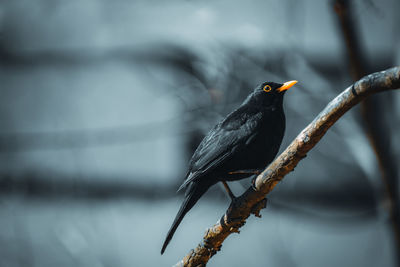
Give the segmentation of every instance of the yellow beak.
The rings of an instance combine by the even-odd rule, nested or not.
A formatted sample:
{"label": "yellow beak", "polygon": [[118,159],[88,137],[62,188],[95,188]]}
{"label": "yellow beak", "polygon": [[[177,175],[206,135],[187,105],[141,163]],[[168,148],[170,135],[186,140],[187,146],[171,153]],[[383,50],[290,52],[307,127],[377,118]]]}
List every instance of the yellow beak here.
{"label": "yellow beak", "polygon": [[282,86],[276,89],[279,93],[280,92],[287,90],[297,83],[299,81],[293,80],[291,81],[285,82]]}

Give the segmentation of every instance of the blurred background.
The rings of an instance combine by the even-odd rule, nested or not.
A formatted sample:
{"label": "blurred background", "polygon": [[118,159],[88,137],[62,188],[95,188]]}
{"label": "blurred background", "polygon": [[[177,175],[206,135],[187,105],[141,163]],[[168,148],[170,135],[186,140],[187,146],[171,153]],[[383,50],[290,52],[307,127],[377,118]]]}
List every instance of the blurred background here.
{"label": "blurred background", "polygon": [[[361,75],[400,64],[400,2],[395,0],[316,1],[306,0],[197,1],[55,0],[2,0],[0,7],[0,266],[91,266],[172,266],[198,244],[206,228],[212,225],[222,216],[231,201],[218,184],[205,195],[185,218],[164,255],[160,255],[161,245],[182,201],[182,195],[175,192],[183,179],[191,155],[205,133],[219,120],[240,104],[257,84],[264,81],[284,82],[295,79],[300,82],[285,96],[287,128],[281,152],[329,101]],[[251,217],[239,235],[232,235],[224,243],[222,250],[210,260],[209,266],[399,266],[399,232],[397,183],[400,155],[400,93],[394,91],[374,96],[373,105],[354,108],[343,117],[297,167],[271,193],[262,219]],[[251,183],[247,180],[231,183],[235,194],[243,192]]]}

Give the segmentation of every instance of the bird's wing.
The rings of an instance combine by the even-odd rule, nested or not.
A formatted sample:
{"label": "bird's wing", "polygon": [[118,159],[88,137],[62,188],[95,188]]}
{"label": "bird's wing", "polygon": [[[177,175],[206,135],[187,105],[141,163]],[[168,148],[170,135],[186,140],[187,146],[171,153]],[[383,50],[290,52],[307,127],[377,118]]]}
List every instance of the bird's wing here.
{"label": "bird's wing", "polygon": [[256,133],[256,129],[261,119],[261,113],[256,113],[251,116],[241,112],[237,112],[231,114],[224,120],[213,128],[202,141],[196,150],[191,159],[189,166],[189,170],[185,180],[178,190],[178,191],[187,186],[192,181],[204,175],[222,164],[226,161],[233,155],[239,151],[249,143]]}

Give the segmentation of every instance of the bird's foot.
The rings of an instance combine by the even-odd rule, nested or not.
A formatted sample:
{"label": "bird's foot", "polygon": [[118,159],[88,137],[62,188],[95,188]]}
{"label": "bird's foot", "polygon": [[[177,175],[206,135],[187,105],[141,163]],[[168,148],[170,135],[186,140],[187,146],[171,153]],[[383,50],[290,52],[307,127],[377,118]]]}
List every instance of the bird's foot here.
{"label": "bird's foot", "polygon": [[257,190],[256,185],[256,180],[257,176],[253,177],[251,184],[252,188],[252,189],[256,191]]}
{"label": "bird's foot", "polygon": [[233,198],[227,212],[223,218],[225,225],[229,225],[230,231],[239,233],[239,228],[245,224],[245,220],[244,220],[242,215],[239,213],[232,212],[232,210],[237,210],[237,208],[240,203],[239,198],[235,198],[234,200]]}
{"label": "bird's foot", "polygon": [[231,190],[228,185],[225,181],[222,181],[223,184],[225,189],[227,192],[232,201],[233,202],[236,198],[236,197]]}
{"label": "bird's foot", "polygon": [[252,207],[251,212],[252,213],[257,217],[261,218],[262,217],[260,213],[261,209],[263,209],[267,207],[267,203],[268,199],[266,198],[263,199],[257,203]]}

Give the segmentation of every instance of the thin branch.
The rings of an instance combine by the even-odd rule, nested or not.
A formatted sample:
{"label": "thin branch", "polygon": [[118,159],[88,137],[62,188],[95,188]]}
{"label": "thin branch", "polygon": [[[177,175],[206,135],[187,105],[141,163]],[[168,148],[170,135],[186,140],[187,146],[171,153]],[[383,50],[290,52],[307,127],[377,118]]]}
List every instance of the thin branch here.
{"label": "thin branch", "polygon": [[[398,190],[397,167],[390,146],[390,137],[387,124],[380,114],[382,104],[379,98],[366,98],[361,104],[361,113],[365,132],[374,151],[381,173],[382,181],[384,185],[386,196],[389,201],[388,210],[394,234],[397,259],[397,266],[400,266],[400,202]],[[355,18],[351,3],[347,0],[334,0],[334,6],[340,26],[342,32],[343,40],[346,44],[351,75],[354,81],[359,79],[366,74],[364,66],[366,66],[366,55],[361,44],[360,39],[354,19]]]}
{"label": "thin branch", "polygon": [[361,45],[360,39],[357,33],[356,26],[354,22],[354,16],[351,16],[353,12],[351,10],[349,1],[345,0],[334,0],[334,9],[337,15],[339,22],[342,34],[343,41],[346,45],[347,56],[349,64],[350,69],[350,73],[352,77],[355,81],[363,77],[366,73],[364,66],[366,66],[365,54]]}
{"label": "thin branch", "polygon": [[207,230],[201,243],[181,260],[176,266],[205,266],[211,257],[217,253],[221,248],[223,242],[230,234],[239,232],[239,228],[245,224],[247,218],[252,214],[260,216],[259,211],[266,206],[266,195],[271,192],[278,182],[282,180],[285,175],[294,170],[299,161],[304,158],[309,151],[317,144],[327,131],[342,115],[369,95],[380,92],[400,88],[400,67],[395,67],[385,71],[379,72],[366,76],[349,87],[329,103],[326,107],[295,139],[280,156],[273,161],[257,178],[253,187],[250,188],[234,202],[233,202],[219,222]]}

